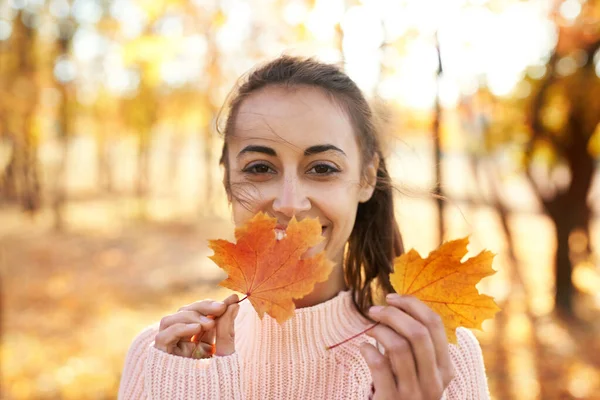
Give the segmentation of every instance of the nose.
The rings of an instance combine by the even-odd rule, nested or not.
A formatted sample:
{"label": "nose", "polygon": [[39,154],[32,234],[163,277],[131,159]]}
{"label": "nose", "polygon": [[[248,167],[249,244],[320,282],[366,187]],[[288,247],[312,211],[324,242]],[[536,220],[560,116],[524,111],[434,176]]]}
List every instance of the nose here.
{"label": "nose", "polygon": [[273,210],[290,218],[295,215],[298,215],[303,212],[310,210],[311,204],[300,182],[294,178],[285,178],[273,203]]}

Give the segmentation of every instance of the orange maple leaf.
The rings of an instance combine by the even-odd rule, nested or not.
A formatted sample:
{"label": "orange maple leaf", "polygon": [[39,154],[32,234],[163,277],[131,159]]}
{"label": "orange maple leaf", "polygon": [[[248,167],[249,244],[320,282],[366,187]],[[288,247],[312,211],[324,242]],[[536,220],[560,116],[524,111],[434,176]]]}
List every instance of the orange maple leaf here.
{"label": "orange maple leaf", "polygon": [[394,259],[394,272],[390,274],[390,280],[397,293],[403,295],[412,295],[425,303],[442,318],[449,343],[456,343],[456,335],[455,331],[458,326],[481,329],[482,322],[486,319],[492,318],[500,309],[490,296],[480,294],[475,286],[481,279],[497,272],[491,268],[494,254],[487,250],[461,263],[462,258],[467,254],[468,237],[443,243],[439,248],[431,252],[426,259],[422,259],[414,249]]}
{"label": "orange maple leaf", "polygon": [[236,244],[223,240],[210,240],[209,247],[215,252],[210,258],[228,274],[228,278],[220,282],[221,286],[245,294],[261,318],[265,312],[281,323],[293,316],[295,308],[293,299],[302,298],[313,290],[315,283],[326,281],[333,268],[333,262],[327,259],[323,251],[310,258],[301,259],[305,252],[322,241],[321,225],[317,219],[306,218],[299,222],[294,217],[288,224],[285,236],[277,241],[275,229],[277,220],[259,212],[246,224],[235,229]]}

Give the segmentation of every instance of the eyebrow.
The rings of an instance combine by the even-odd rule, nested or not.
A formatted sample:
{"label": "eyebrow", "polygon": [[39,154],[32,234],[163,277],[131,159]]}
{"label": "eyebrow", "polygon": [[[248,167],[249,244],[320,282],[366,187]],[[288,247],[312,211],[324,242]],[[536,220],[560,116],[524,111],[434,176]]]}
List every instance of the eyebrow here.
{"label": "eyebrow", "polygon": [[[340,153],[346,156],[345,152],[339,148],[333,145],[329,144],[323,145],[317,145],[311,146],[304,150],[304,156],[309,156],[329,151],[335,151]],[[251,152],[262,153],[271,156],[277,156],[276,151],[270,147],[257,145],[250,145],[245,147],[239,152],[237,157],[240,157],[242,154]]]}
{"label": "eyebrow", "polygon": [[239,152],[237,157],[238,157],[245,153],[252,152],[262,153],[271,156],[275,156],[277,155],[274,149],[273,149],[269,147],[256,145],[249,145],[244,148]]}
{"label": "eyebrow", "polygon": [[308,148],[304,151],[304,155],[307,156],[329,151],[335,151],[340,153],[346,156],[345,152],[339,148],[335,146],[330,144],[325,144],[327,145],[318,145],[312,146]]}

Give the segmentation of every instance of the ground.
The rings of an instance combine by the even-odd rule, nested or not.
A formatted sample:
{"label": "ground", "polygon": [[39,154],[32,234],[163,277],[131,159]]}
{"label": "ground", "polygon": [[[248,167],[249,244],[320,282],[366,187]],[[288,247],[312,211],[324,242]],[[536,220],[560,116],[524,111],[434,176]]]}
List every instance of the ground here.
{"label": "ground", "polygon": [[[0,212],[0,265],[2,269],[2,399],[115,399],[126,351],[136,333],[149,324],[193,301],[205,298],[223,299],[229,292],[217,286],[224,275],[208,258],[207,238],[231,238],[231,222],[225,218],[205,218],[197,221],[143,222],[133,218],[117,223],[94,223],[80,218],[83,213],[71,212],[67,231],[61,233],[53,232],[49,222],[49,214],[41,214],[33,219],[7,208]],[[600,399],[600,319],[595,311],[582,312],[583,320],[563,322],[551,313],[537,313],[523,305],[536,302],[523,301],[525,294],[510,286],[499,301],[504,310],[494,321],[484,325],[485,332],[475,332],[482,345],[491,390],[494,399]],[[103,219],[101,212],[88,218]]]}

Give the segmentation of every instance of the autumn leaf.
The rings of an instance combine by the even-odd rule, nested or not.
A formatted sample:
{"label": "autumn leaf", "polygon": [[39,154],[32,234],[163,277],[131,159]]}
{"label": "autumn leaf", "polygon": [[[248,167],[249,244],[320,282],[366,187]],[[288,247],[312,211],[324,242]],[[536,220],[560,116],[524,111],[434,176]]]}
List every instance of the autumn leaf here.
{"label": "autumn leaf", "polygon": [[468,238],[464,238],[445,243],[430,253],[426,259],[422,259],[414,249],[394,259],[394,271],[390,276],[390,281],[398,294],[414,296],[425,303],[442,318],[449,343],[456,343],[456,327],[461,327],[481,329],[482,322],[486,319],[492,318],[500,309],[490,296],[480,294],[475,286],[481,279],[496,272],[491,267],[494,254],[487,250],[461,263],[461,259],[467,254]]}
{"label": "autumn leaf", "polygon": [[294,217],[289,223],[284,237],[277,241],[275,229],[277,220],[259,212],[247,224],[235,229],[236,244],[223,240],[210,240],[209,247],[215,252],[210,258],[228,274],[228,278],[221,282],[221,286],[245,294],[261,318],[265,312],[281,323],[293,316],[295,308],[293,299],[301,298],[313,291],[315,283],[325,281],[333,269],[333,263],[321,252],[313,257],[302,259],[307,250],[323,241],[321,223],[316,219],[306,218],[299,222]]}

